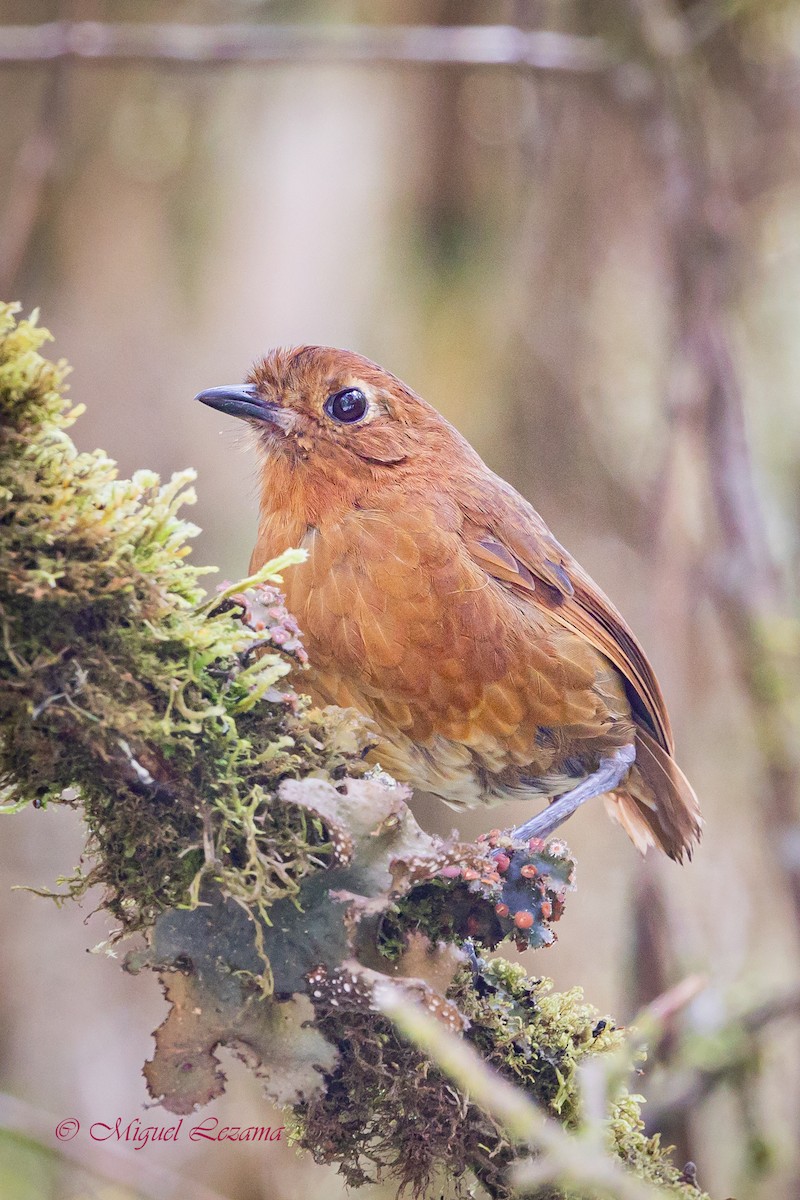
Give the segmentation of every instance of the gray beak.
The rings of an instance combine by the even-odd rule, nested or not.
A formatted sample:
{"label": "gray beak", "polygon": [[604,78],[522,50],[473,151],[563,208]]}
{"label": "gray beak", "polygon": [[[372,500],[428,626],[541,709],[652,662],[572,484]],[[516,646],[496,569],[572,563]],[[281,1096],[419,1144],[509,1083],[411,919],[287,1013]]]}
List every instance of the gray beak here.
{"label": "gray beak", "polygon": [[279,410],[279,406],[269,403],[261,398],[255,385],[249,384],[215,387],[196,394],[195,400],[226,414],[245,419],[275,423],[275,415]]}

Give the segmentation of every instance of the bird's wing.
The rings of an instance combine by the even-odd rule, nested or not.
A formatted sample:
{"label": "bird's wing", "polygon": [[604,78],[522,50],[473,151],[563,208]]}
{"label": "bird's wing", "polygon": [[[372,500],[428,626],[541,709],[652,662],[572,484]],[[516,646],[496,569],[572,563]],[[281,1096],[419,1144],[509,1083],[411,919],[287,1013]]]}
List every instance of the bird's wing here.
{"label": "bird's wing", "polygon": [[526,598],[566,628],[581,636],[610,660],[626,680],[634,717],[651,731],[660,746],[671,755],[674,749],[672,732],[661,689],[642,648],[617,609],[582,568],[556,540],[534,509],[506,484],[499,496],[495,489],[491,505],[481,503],[465,511],[465,538],[471,557],[487,574]]}

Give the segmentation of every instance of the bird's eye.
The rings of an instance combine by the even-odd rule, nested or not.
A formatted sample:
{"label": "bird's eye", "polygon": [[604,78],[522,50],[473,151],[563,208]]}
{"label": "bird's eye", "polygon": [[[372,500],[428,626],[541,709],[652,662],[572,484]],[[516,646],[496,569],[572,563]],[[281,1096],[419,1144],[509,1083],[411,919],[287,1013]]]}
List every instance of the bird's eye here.
{"label": "bird's eye", "polygon": [[344,423],[353,423],[362,419],[367,412],[368,404],[366,397],[359,388],[348,388],[337,392],[328,397],[324,405],[324,411],[337,422]]}

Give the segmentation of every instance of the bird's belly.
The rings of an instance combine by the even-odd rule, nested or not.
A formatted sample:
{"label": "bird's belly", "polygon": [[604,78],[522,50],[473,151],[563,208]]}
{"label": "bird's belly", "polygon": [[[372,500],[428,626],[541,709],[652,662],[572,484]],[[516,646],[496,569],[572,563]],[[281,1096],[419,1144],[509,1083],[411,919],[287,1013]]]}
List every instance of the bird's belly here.
{"label": "bird's belly", "polygon": [[[595,771],[601,754],[629,739],[628,722],[607,722],[604,729],[591,725],[561,728],[533,727],[529,722],[512,726],[503,723],[503,708],[493,724],[487,719],[485,706],[478,706],[472,718],[466,710],[455,713],[450,724],[446,721],[431,729],[429,719],[414,721],[414,705],[394,697],[370,694],[370,690],[335,673],[312,672],[301,680],[317,703],[354,708],[372,721],[377,740],[368,760],[419,791],[431,793],[457,809],[489,805],[512,799],[528,800],[558,796]],[[425,728],[425,736],[419,737],[419,729]]]}
{"label": "bird's belly", "polygon": [[549,762],[538,765],[535,760],[521,768],[512,764],[498,770],[500,755],[495,754],[489,763],[482,755],[463,743],[436,736],[422,746],[396,732],[384,731],[369,756],[372,762],[415,789],[432,794],[457,809],[496,804],[508,800],[526,800],[549,799],[567,792],[596,769],[599,755],[571,756],[555,767]]}
{"label": "bird's belly", "polygon": [[[287,575],[287,603],[298,619],[312,668],[297,684],[319,703],[354,708],[372,720],[380,738],[373,757],[399,779],[461,807],[489,803],[511,796],[557,795],[595,769],[602,753],[632,740],[631,712],[621,677],[603,655],[581,637],[512,598],[480,574],[475,580],[449,579],[447,558],[425,560],[412,570],[411,558],[421,555],[431,537],[422,530],[414,538],[383,523],[363,521],[351,538],[313,532],[308,535],[309,560]],[[376,547],[366,541],[367,533],[381,543]]]}

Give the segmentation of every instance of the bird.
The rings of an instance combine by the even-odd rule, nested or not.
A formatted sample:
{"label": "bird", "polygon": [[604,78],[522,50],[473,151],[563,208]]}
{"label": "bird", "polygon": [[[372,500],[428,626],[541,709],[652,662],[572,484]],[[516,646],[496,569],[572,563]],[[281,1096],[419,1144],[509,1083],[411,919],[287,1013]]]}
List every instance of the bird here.
{"label": "bird", "polygon": [[662,692],[644,651],[618,610],[553,534],[529,502],[486,465],[466,439],[431,405],[393,374],[355,352],[320,345],[274,349],[255,363],[242,384],[205,389],[195,399],[220,412],[245,420],[253,430],[260,461],[260,513],[251,573],[291,546],[303,547],[308,556],[285,576],[285,600],[301,629],[311,668],[301,687],[316,704],[356,709],[376,730],[372,760],[395,778],[460,808],[520,799],[541,808],[512,832],[517,837],[546,837],[590,797],[603,795],[606,808],[642,853],[653,845],[680,862],[699,840],[702,822],[696,794],[675,761],[673,736]]}

